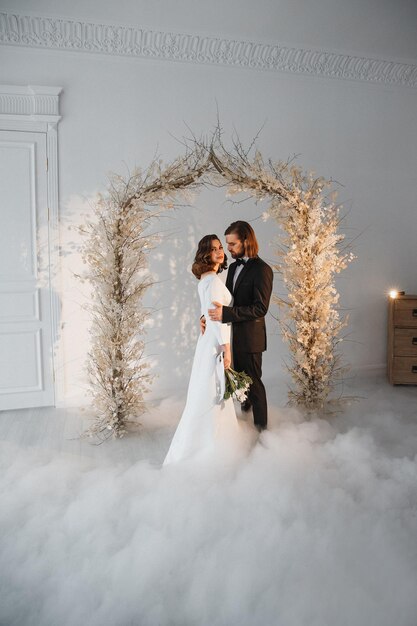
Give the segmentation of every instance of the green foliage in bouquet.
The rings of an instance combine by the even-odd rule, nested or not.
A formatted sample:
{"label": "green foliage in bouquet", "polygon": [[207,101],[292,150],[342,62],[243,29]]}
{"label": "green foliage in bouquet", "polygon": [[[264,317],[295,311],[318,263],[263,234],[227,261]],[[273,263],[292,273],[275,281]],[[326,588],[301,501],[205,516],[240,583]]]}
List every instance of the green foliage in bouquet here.
{"label": "green foliage in bouquet", "polygon": [[230,368],[225,370],[225,388],[224,399],[227,399],[231,397],[242,403],[246,400],[249,388],[253,381],[245,372],[238,372]]}

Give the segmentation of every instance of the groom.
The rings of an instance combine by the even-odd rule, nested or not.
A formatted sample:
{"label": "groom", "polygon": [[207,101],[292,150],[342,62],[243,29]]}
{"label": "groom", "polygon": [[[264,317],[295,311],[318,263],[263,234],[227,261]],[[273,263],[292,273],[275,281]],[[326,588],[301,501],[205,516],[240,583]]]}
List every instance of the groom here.
{"label": "groom", "polygon": [[254,231],[250,224],[244,221],[235,221],[225,231],[226,241],[228,250],[235,262],[231,264],[227,274],[226,286],[233,295],[233,306],[224,306],[214,301],[215,309],[209,309],[210,320],[233,324],[233,368],[237,371],[245,371],[253,381],[249,391],[248,398],[242,405],[242,410],[247,411],[252,407],[255,425],[259,431],[267,428],[267,404],[265,388],[262,382],[262,354],[267,348],[265,318],[269,304],[272,290],[273,274],[271,267],[257,256],[259,247]]}

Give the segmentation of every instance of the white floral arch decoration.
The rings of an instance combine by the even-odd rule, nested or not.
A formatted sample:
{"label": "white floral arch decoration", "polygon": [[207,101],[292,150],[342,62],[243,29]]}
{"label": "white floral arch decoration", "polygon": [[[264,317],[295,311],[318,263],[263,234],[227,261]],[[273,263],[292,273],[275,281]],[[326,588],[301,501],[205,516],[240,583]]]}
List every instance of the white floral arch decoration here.
{"label": "white floral arch decoration", "polygon": [[339,295],[335,287],[335,275],[347,266],[354,256],[342,245],[345,236],[339,232],[340,207],[335,204],[335,192],[329,193],[332,182],[303,171],[291,162],[266,162],[258,151],[244,150],[240,140],[235,140],[232,151],[226,150],[218,128],[210,141],[194,140],[185,144],[185,154],[167,165],[155,159],[146,171],[135,170],[128,178],[112,174],[106,194],[99,196],[92,219],[79,228],[86,237],[81,251],[88,270],[84,276],[92,285],[91,322],[91,346],[87,363],[96,421],[86,434],[104,438],[124,436],[130,421],[135,421],[146,410],[144,395],[151,383],[152,373],[145,357],[144,325],[149,313],[142,305],[142,298],[153,282],[147,270],[147,255],[156,242],[146,233],[156,213],[176,206],[180,195],[205,185],[226,185],[228,194],[249,193],[257,200],[269,199],[268,215],[276,221],[281,231],[276,240],[277,263],[273,268],[281,274],[289,295],[285,300],[273,294],[273,299],[280,307],[279,322],[283,338],[289,345],[291,363],[287,366],[294,382],[288,394],[290,402],[306,409],[306,414],[325,410],[336,382],[343,370],[338,349],[342,329],[348,322],[340,317],[338,309]]}

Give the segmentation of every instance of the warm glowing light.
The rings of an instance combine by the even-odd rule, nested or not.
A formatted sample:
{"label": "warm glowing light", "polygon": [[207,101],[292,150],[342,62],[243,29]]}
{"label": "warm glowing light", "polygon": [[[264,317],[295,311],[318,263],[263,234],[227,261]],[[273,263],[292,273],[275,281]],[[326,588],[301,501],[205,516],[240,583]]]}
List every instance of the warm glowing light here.
{"label": "warm glowing light", "polygon": [[389,295],[392,299],[394,299],[398,297],[399,293],[397,290],[393,289],[394,290],[390,290]]}

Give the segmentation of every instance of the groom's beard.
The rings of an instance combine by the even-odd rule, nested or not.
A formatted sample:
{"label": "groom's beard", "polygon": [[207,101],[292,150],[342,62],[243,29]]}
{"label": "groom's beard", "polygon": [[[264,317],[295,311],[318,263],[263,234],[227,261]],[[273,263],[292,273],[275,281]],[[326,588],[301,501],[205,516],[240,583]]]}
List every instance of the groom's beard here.
{"label": "groom's beard", "polygon": [[234,260],[242,258],[245,256],[245,251],[243,250],[238,253],[229,252]]}

